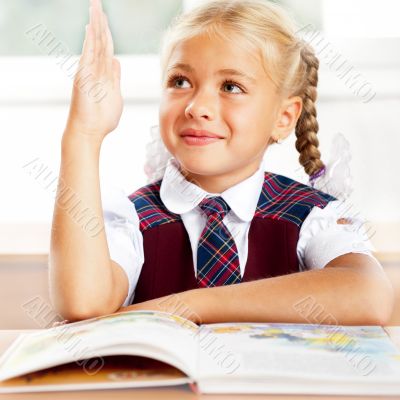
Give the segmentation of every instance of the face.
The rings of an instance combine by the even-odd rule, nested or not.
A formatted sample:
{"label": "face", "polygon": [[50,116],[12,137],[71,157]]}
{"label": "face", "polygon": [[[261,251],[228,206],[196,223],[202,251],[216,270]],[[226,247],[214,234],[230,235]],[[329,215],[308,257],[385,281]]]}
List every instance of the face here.
{"label": "face", "polygon": [[[275,129],[281,122],[282,115],[280,99],[272,82],[265,73],[259,56],[236,44],[204,36],[198,36],[181,43],[175,48],[168,62],[163,82],[159,118],[160,133],[167,148],[178,161],[186,174],[199,182],[206,188],[213,179],[219,177],[226,183],[232,184],[251,175],[258,168],[272,135],[276,134]],[[217,136],[212,138],[204,136]]]}

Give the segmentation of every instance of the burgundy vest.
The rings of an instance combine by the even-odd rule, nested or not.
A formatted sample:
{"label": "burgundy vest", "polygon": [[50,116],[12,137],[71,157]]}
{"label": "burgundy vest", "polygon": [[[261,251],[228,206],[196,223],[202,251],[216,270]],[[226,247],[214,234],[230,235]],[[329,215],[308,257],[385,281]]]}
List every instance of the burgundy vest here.
{"label": "burgundy vest", "polygon": [[[296,251],[301,225],[314,206],[324,208],[328,203],[337,198],[284,176],[265,171],[263,185],[254,216],[250,224],[248,240],[248,256],[243,275],[242,282],[288,274],[299,271],[299,264]],[[179,214],[170,212],[160,198],[161,179],[135,191],[128,197],[134,204],[139,218],[144,248],[144,262],[136,288],[133,303],[137,303],[175,293],[197,288],[190,239]]]}

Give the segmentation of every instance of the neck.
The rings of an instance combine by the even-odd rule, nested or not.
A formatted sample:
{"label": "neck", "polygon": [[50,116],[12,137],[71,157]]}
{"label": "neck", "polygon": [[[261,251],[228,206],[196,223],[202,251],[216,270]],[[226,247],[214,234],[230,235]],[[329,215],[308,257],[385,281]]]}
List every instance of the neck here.
{"label": "neck", "polygon": [[201,175],[190,172],[181,167],[182,172],[188,181],[192,182],[204,190],[210,193],[221,193],[240,182],[246,179],[255,173],[259,166],[260,162],[258,159],[257,161],[247,165],[239,170],[234,170],[219,174],[215,175]]}

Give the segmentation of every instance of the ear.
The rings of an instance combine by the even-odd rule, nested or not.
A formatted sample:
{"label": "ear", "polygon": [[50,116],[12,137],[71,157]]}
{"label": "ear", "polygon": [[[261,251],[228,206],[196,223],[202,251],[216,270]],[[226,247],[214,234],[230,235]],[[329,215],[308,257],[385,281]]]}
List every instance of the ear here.
{"label": "ear", "polygon": [[283,100],[281,106],[278,111],[277,118],[273,132],[272,137],[275,141],[279,139],[283,140],[288,137],[295,127],[302,110],[302,98],[298,96],[294,96]]}

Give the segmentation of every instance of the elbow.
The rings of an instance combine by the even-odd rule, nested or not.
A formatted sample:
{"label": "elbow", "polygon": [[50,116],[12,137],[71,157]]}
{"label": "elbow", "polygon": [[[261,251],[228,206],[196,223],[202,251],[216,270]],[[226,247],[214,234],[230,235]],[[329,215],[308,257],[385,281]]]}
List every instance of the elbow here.
{"label": "elbow", "polygon": [[384,326],[389,324],[392,318],[395,302],[395,298],[394,289],[390,281],[384,276],[379,282],[375,281],[368,291],[368,298],[365,306],[366,316],[366,325],[375,325]]}
{"label": "elbow", "polygon": [[75,322],[89,319],[93,318],[98,317],[105,314],[97,310],[89,309],[82,307],[75,307],[66,306],[62,307],[56,307],[57,312],[62,318],[71,322]]}
{"label": "elbow", "polygon": [[84,310],[80,309],[78,310],[67,310],[63,312],[63,318],[71,322],[75,322],[85,320],[99,316],[100,316],[100,314],[91,312],[87,310]]}
{"label": "elbow", "polygon": [[75,322],[91,318],[91,317],[95,316],[91,310],[88,310],[68,304],[64,303],[62,304],[52,301],[53,307],[54,310],[59,317],[64,320],[68,320],[70,322]]}
{"label": "elbow", "polygon": [[76,301],[76,296],[71,296],[70,292],[68,296],[60,290],[55,290],[50,286],[50,290],[49,295],[52,308],[56,315],[63,320],[67,320],[71,322],[74,322],[98,316],[99,312],[96,310],[91,309],[83,304],[82,305],[82,301]]}
{"label": "elbow", "polygon": [[51,299],[52,306],[58,316],[64,320],[68,320],[70,322],[75,322],[88,319],[98,317],[108,313],[100,308],[89,307],[81,302],[72,302],[65,299]]}
{"label": "elbow", "polygon": [[366,316],[364,325],[368,325],[385,326],[389,325],[389,324],[391,320],[392,312],[391,313],[392,308],[386,308],[388,309],[381,310],[378,312],[371,312]]}
{"label": "elbow", "polygon": [[[93,288],[89,289],[84,289],[75,285],[63,285],[57,282],[53,284],[50,280],[49,291],[49,295],[52,307],[57,316],[63,319],[71,322],[75,322],[89,319],[113,313],[116,311],[116,304],[112,296],[101,295],[95,292]],[[104,288],[101,293],[107,293]]]}

